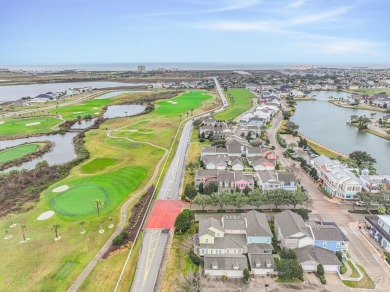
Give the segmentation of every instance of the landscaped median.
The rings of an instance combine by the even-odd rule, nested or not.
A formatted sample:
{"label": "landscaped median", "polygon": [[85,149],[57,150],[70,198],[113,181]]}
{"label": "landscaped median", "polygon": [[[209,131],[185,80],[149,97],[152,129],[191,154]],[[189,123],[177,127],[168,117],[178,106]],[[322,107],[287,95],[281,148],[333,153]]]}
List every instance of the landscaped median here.
{"label": "landscaped median", "polygon": [[345,276],[339,272],[339,276],[345,286],[352,288],[373,289],[375,289],[375,285],[371,278],[368,275],[362,266],[360,265],[355,264],[355,263],[347,254],[347,259],[345,260],[344,265],[345,266],[347,271],[348,271],[349,276]]}

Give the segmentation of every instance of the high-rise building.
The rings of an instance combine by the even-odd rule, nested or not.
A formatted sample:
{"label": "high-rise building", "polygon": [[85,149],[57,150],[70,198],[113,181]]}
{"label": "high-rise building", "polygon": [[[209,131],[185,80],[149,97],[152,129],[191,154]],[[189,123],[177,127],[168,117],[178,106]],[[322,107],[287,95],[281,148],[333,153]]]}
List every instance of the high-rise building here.
{"label": "high-rise building", "polygon": [[138,65],[137,68],[137,72],[142,73],[146,72],[146,67],[143,65]]}

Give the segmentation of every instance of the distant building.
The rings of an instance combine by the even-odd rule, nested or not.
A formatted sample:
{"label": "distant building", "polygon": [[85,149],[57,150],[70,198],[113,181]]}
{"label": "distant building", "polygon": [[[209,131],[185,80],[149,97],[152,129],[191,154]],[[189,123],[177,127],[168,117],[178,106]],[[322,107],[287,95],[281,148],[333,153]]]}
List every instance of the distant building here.
{"label": "distant building", "polygon": [[146,72],[146,67],[143,65],[138,65],[137,67],[137,71],[138,73],[142,73]]}

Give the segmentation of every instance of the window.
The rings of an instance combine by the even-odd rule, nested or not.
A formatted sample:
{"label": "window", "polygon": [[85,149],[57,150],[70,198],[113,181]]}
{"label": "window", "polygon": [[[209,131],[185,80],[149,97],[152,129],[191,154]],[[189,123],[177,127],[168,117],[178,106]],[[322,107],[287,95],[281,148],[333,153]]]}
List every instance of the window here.
{"label": "window", "polygon": [[341,245],[340,242],[337,242],[336,244],[336,248],[340,248]]}
{"label": "window", "polygon": [[220,233],[216,233],[216,236],[219,237],[220,235]]}
{"label": "window", "polygon": [[327,242],[323,242],[323,248],[326,248],[327,246]]}
{"label": "window", "polygon": [[249,238],[249,242],[252,243],[252,238]]}
{"label": "window", "polygon": [[207,239],[206,237],[205,242],[208,243],[208,238]]}

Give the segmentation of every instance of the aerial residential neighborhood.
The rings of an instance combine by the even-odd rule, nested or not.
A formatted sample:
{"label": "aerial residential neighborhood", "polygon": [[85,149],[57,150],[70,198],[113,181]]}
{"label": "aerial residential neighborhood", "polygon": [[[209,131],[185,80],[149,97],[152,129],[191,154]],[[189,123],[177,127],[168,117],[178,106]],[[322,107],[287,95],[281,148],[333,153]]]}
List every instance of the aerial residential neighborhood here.
{"label": "aerial residential neighborhood", "polygon": [[389,22],[390,1],[370,0],[327,1],[285,0],[274,1],[246,0],[116,1],[90,0],[78,1],[0,1],[0,212],[0,292],[48,291],[89,292],[377,292],[390,291],[390,77]]}

